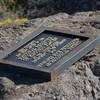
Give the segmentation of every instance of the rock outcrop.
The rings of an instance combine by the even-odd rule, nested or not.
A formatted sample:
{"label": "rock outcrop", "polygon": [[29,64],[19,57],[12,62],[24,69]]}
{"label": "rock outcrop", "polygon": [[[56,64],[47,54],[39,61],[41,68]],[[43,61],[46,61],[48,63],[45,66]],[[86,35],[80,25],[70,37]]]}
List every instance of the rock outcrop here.
{"label": "rock outcrop", "polygon": [[[100,98],[100,72],[100,46],[93,51],[77,62],[67,70],[58,77],[58,80],[50,82],[45,83],[37,84],[38,80],[26,76],[22,76],[18,74],[16,76],[14,72],[10,73],[4,72],[0,70],[0,93],[1,97],[0,100],[99,100]],[[14,45],[20,40],[27,36],[29,34],[34,31],[41,26],[44,25],[44,26],[61,28],[71,32],[81,32],[84,34],[89,33],[93,35],[92,33],[96,34],[96,30],[100,30],[95,27],[95,23],[97,19],[95,17],[100,14],[100,13],[94,12],[80,12],[82,13],[77,13],[73,15],[71,15],[64,13],[60,13],[52,16],[41,18],[33,19],[26,23],[19,25],[10,25],[0,26],[0,48],[2,52],[6,49],[10,48]],[[97,61],[95,62],[96,59],[98,59],[98,64]],[[100,31],[99,34],[100,36]]]}
{"label": "rock outcrop", "polygon": [[29,17],[30,18],[42,17],[47,16],[58,13],[59,12],[66,12],[70,14],[72,14],[79,11],[89,11],[93,10],[100,9],[100,1],[98,0],[24,0],[22,1],[18,0],[18,4],[21,4],[25,10],[25,15]]}

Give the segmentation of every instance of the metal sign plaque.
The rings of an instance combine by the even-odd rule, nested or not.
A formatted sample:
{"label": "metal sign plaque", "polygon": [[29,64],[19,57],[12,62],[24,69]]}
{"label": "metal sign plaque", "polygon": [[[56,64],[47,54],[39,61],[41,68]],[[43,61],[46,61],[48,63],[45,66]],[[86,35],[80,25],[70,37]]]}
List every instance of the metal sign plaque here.
{"label": "metal sign plaque", "polygon": [[[4,68],[8,66],[13,68],[16,68],[16,70],[24,69],[26,70],[30,70],[31,75],[39,76],[39,77],[43,76],[43,78],[50,79],[54,79],[62,72],[72,64],[76,62],[78,60],[83,56],[93,49],[96,45],[96,43],[98,39],[97,37],[86,35],[75,33],[67,33],[66,31],[57,29],[47,28],[40,28],[39,30],[33,33],[27,37],[19,43],[12,49],[9,50],[5,52],[5,55],[1,61],[0,60],[1,64],[0,67]],[[26,72],[25,70],[24,72]]]}

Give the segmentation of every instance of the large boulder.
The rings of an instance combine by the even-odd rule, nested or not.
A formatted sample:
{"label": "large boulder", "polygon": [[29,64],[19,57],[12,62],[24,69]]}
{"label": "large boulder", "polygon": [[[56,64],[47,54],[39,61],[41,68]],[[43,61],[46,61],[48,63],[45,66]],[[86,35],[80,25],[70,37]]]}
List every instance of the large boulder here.
{"label": "large boulder", "polygon": [[64,2],[65,6],[64,6],[66,11],[70,13],[73,13],[77,11],[82,11],[95,10],[96,9],[97,1],[99,0],[64,0]]}
{"label": "large boulder", "polygon": [[28,0],[27,5],[27,12],[26,12],[28,17],[32,18],[37,17],[41,17],[46,16],[57,13],[61,11],[62,11],[63,7],[63,0]]}
{"label": "large boulder", "polygon": [[98,0],[23,0],[23,2],[22,2],[19,0],[18,0],[20,4],[21,3],[23,4],[21,4],[25,10],[26,16],[30,17],[28,18],[33,18],[46,16],[54,14],[59,12],[63,12],[72,13],[70,14],[80,11],[88,11],[98,9],[100,9],[100,3],[99,3],[100,1]]}

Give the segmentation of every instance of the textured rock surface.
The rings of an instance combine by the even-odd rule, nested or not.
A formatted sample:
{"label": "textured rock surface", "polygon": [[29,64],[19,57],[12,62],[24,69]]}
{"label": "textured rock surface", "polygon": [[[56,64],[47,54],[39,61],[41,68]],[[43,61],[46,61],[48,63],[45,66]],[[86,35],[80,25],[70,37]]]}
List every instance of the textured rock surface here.
{"label": "textured rock surface", "polygon": [[[100,62],[100,47],[99,45],[96,49],[84,57],[79,61],[72,66],[57,78],[59,79],[51,82],[43,83],[36,84],[40,81],[26,76],[16,75],[13,73],[7,73],[0,71],[0,88],[1,98],[0,100],[99,100],[100,98],[100,76],[95,75],[91,72],[93,71],[97,73],[98,72],[94,71],[95,67],[100,66],[100,63],[96,63],[97,61]],[[2,51],[11,47],[12,47],[12,41],[14,45],[33,31],[34,31],[41,26],[52,27],[62,28],[68,30],[66,31],[75,32],[82,32],[83,34],[90,33],[95,33],[95,35],[98,29],[98,33],[100,36],[99,32],[100,30],[96,27],[95,27],[97,23],[95,23],[100,21],[96,19],[97,14],[99,17],[99,12],[83,12],[81,13],[77,13],[73,15],[72,16],[65,13],[61,13],[51,16],[43,18],[39,18],[31,20],[29,23],[26,23],[22,25],[12,25],[0,26],[0,41],[1,51]]]}
{"label": "textured rock surface", "polygon": [[55,13],[61,12],[74,13],[78,11],[88,11],[98,9],[100,9],[100,1],[98,0],[90,0],[92,1],[88,0],[22,0],[24,1],[17,0],[19,5],[20,4],[21,4],[25,10],[26,16],[30,17],[28,18],[33,18],[47,16],[53,14],[57,14]]}
{"label": "textured rock surface", "polygon": [[63,0],[27,0],[27,4],[28,2],[27,7],[27,16],[31,18],[37,17],[48,16],[48,15],[57,13],[61,11],[63,11],[64,6],[63,8],[64,3],[63,5]]}

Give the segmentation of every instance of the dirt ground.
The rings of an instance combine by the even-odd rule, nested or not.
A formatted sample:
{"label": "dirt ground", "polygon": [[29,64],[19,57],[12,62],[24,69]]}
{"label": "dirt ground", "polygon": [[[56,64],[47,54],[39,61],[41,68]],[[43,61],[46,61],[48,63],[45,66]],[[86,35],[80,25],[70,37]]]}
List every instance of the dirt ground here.
{"label": "dirt ground", "polygon": [[[98,44],[98,45],[95,49],[73,65],[67,70],[59,76],[58,75],[58,80],[57,80],[50,82],[45,82],[39,83],[38,79],[36,80],[32,78],[26,76],[16,75],[12,72],[11,74],[0,71],[0,100],[100,100],[100,44]],[[33,19],[26,23],[18,25],[8,25],[0,26],[0,52],[2,52],[12,47],[18,42],[20,41],[27,36],[42,26],[50,27],[54,27],[58,28],[65,29],[70,32],[80,32],[84,34],[89,33],[93,35],[97,35],[100,36],[100,12],[98,11],[96,12],[85,12],[75,13],[74,15],[70,15],[65,13],[60,13],[48,17],[40,18]]]}

